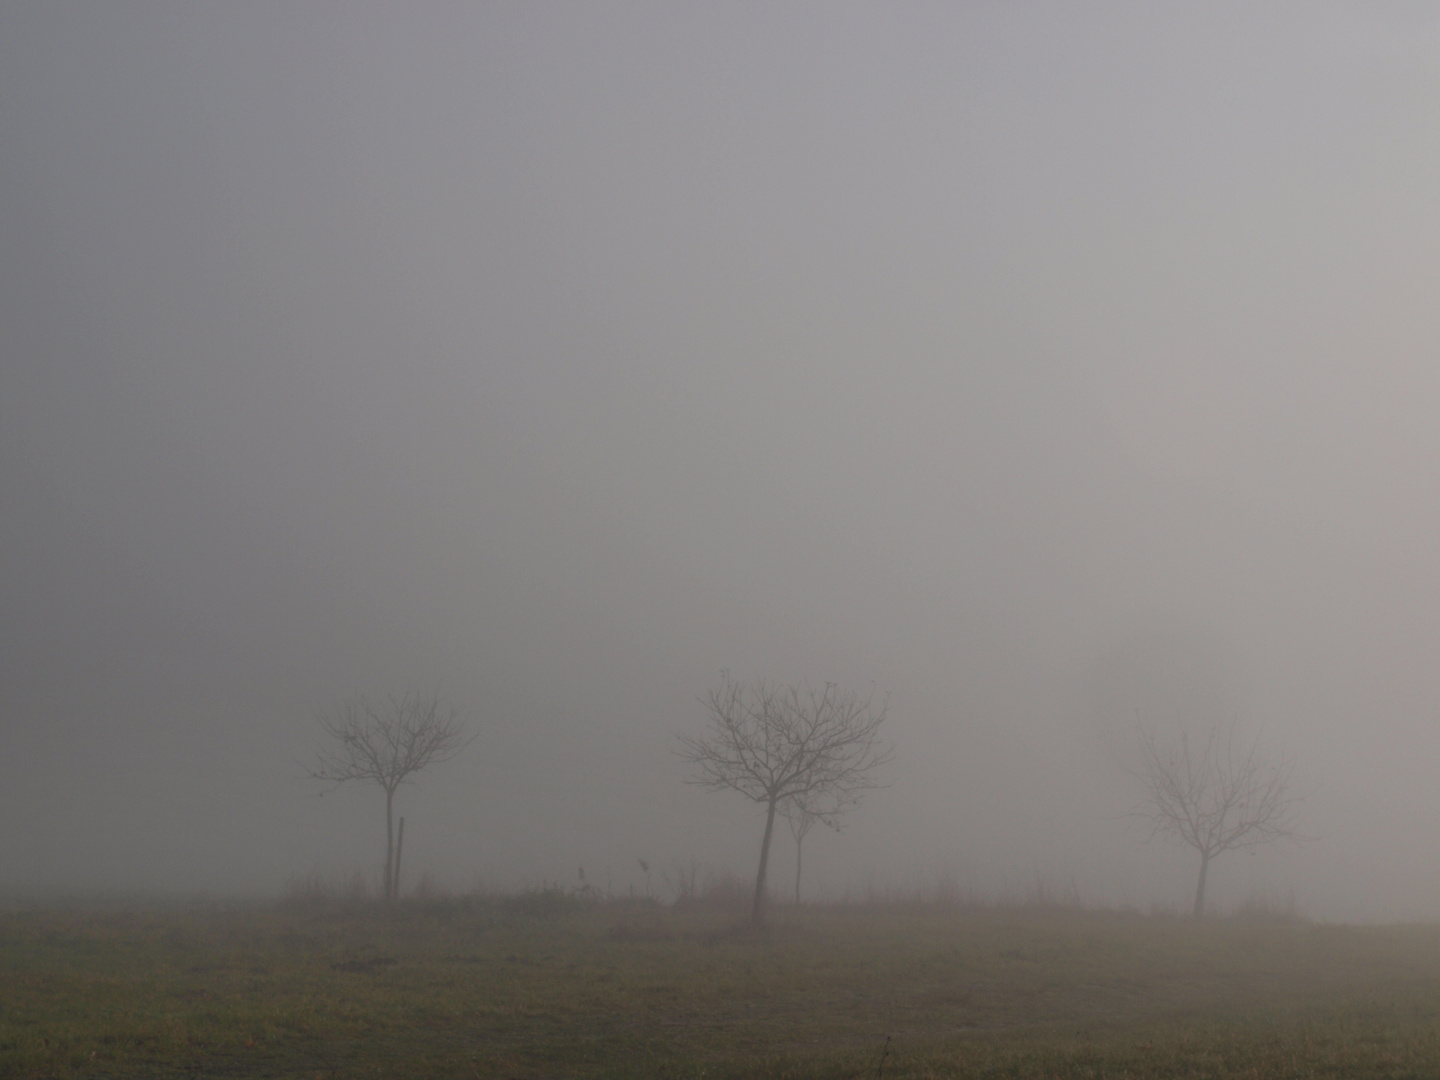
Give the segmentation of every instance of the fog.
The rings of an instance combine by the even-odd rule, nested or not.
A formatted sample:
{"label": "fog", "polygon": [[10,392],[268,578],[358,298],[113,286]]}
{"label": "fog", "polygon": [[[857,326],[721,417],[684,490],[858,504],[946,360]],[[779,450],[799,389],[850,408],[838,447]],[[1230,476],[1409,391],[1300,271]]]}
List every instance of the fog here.
{"label": "fog", "polygon": [[[435,689],[472,723],[477,742],[401,791],[407,888],[426,873],[451,888],[513,889],[586,877],[621,892],[684,864],[753,875],[764,814],[738,797],[688,787],[674,736],[701,727],[701,696],[720,676],[837,683],[886,694],[897,759],[840,835],[818,829],[805,846],[806,890],[836,899],[950,882],[990,896],[1073,886],[1085,903],[1185,908],[1194,886],[1194,853],[1147,842],[1128,761],[1139,721],[1174,727],[1233,719],[1270,755],[1293,760],[1303,842],[1219,858],[1208,885],[1217,906],[1288,897],[1317,919],[1440,918],[1440,586],[1436,411],[1440,404],[1440,18],[1429,5],[474,5],[34,4],[0,7],[0,892],[277,892],[299,874],[380,873],[385,823],[378,789],[307,782],[318,711],[355,695]],[[782,834],[772,872],[783,883],[794,852]]]}

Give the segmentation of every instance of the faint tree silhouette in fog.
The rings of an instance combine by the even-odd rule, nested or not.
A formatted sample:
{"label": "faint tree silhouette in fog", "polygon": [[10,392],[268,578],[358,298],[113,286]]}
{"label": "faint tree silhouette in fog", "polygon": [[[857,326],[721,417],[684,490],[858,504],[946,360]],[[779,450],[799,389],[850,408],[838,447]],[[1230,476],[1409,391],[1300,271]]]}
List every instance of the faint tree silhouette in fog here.
{"label": "faint tree silhouette in fog", "polygon": [[399,786],[427,767],[453,758],[473,740],[453,707],[443,704],[436,695],[410,690],[400,697],[389,697],[377,706],[361,695],[316,716],[323,733],[331,740],[306,767],[310,778],[338,785],[353,779],[378,785],[386,795],[387,844],[384,877],[384,899],[394,900],[398,891],[399,865],[393,814],[394,795]]}
{"label": "faint tree silhouette in fog", "polygon": [[797,906],[801,899],[801,877],[804,839],[813,826],[820,818],[810,808],[804,797],[792,797],[783,804],[780,811],[786,819],[796,846],[796,857],[794,899]]}
{"label": "faint tree silhouette in fog", "polygon": [[680,756],[695,767],[687,781],[713,790],[732,789],[766,807],[766,819],[752,905],[752,921],[763,921],[767,867],[776,816],[787,805],[802,806],[816,819],[833,825],[842,813],[858,804],[866,791],[876,786],[875,772],[893,757],[893,748],[880,739],[880,728],[886,717],[886,706],[874,707],[871,698],[828,682],[823,688],[781,686],[761,680],[747,685],[737,680],[724,671],[720,686],[701,698],[708,714],[705,731],[699,736],[680,735]]}
{"label": "faint tree silhouette in fog", "polygon": [[1134,771],[1145,787],[1145,795],[1136,813],[1152,825],[1151,837],[1171,839],[1195,850],[1201,858],[1193,908],[1195,917],[1203,915],[1207,873],[1212,859],[1226,851],[1251,849],[1278,841],[1300,839],[1291,819],[1297,800],[1290,792],[1292,763],[1284,759],[1272,763],[1261,759],[1256,744],[1237,748],[1234,723],[1213,726],[1202,745],[1193,748],[1188,735],[1182,732],[1176,742],[1162,747],[1153,727],[1142,724],[1139,732],[1140,764]]}

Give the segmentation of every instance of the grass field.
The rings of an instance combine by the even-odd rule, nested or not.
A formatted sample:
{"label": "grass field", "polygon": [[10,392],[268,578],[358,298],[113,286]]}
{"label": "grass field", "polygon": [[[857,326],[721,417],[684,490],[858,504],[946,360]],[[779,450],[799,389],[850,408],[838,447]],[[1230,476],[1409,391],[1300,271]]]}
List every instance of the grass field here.
{"label": "grass field", "polygon": [[678,910],[647,902],[593,902],[549,892],[502,899],[472,898],[404,902],[391,912],[372,905],[328,903],[119,912],[46,910],[0,915],[0,1075],[11,1077],[705,1077],[1435,1077],[1440,1074],[1440,927],[1342,927],[1280,919],[1187,919],[1077,910],[906,905],[776,908],[767,934],[750,933],[735,912],[699,906]]}

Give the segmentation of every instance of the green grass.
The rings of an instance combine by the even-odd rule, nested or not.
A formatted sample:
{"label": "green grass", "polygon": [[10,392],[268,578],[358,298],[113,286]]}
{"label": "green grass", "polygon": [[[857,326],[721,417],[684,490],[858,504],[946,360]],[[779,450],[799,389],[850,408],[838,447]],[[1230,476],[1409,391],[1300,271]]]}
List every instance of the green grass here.
{"label": "green grass", "polygon": [[47,911],[0,915],[0,1076],[553,1077],[874,1077],[885,1052],[883,1077],[1434,1077],[1440,1073],[1440,927],[1326,927],[1295,921],[1192,920],[1072,910],[873,907],[777,909],[768,934],[749,933],[734,914],[701,909],[674,911],[643,903],[582,903],[555,893],[501,900],[473,898],[401,904],[394,912],[358,904],[118,913]]}

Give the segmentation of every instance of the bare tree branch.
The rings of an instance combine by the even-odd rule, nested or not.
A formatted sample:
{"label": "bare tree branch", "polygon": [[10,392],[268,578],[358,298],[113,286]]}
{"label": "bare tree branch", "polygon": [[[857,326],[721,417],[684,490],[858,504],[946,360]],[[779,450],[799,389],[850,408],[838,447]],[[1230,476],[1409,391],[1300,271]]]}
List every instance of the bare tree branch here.
{"label": "bare tree branch", "polygon": [[1257,741],[1237,747],[1235,723],[1213,727],[1199,748],[1193,747],[1187,733],[1181,732],[1177,743],[1162,747],[1153,726],[1142,724],[1139,729],[1140,765],[1133,771],[1146,790],[1136,814],[1151,824],[1151,838],[1169,839],[1195,849],[1201,859],[1193,911],[1197,917],[1203,914],[1206,878],[1210,861],[1227,850],[1249,850],[1275,842],[1302,838],[1293,825],[1293,810],[1299,800],[1291,793],[1292,763],[1284,759],[1271,763],[1260,757]]}
{"label": "bare tree branch", "polygon": [[828,682],[818,690],[808,684],[783,686],[762,680],[744,685],[725,671],[719,686],[700,698],[707,711],[707,725],[701,736],[680,735],[678,754],[695,768],[686,781],[713,790],[731,789],[768,808],[752,914],[757,923],[763,918],[764,886],[775,816],[784,807],[804,807],[807,814],[834,827],[843,813],[859,804],[865,791],[877,786],[876,771],[893,758],[893,747],[881,739],[879,730],[887,715],[883,701],[877,710],[871,698]]}

